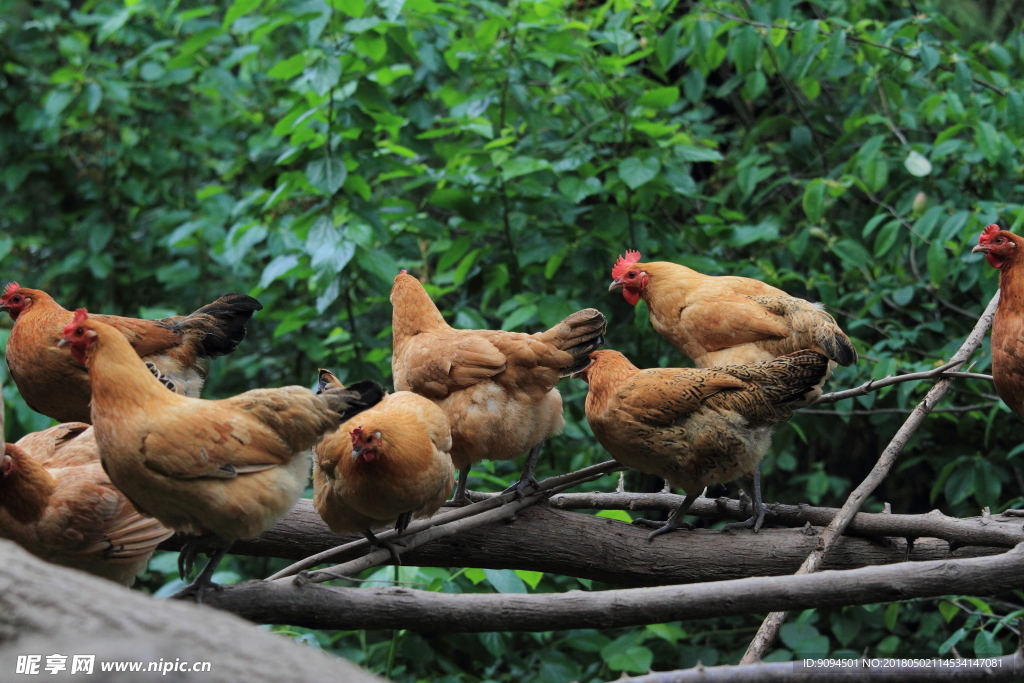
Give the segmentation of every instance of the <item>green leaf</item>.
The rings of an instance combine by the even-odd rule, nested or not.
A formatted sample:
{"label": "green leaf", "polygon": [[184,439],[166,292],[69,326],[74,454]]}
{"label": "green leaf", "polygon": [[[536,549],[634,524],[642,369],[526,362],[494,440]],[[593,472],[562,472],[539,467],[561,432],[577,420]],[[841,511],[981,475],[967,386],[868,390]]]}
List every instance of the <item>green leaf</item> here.
{"label": "green leaf", "polygon": [[886,609],[884,616],[884,622],[887,629],[894,632],[899,615],[901,603],[891,603]]}
{"label": "green leaf", "polygon": [[266,75],[270,78],[283,80],[291,78],[299,74],[305,67],[305,56],[300,53],[288,58],[280,61],[269,70]]}
{"label": "green leaf", "polygon": [[341,160],[333,157],[329,159],[322,159],[310,162],[305,169],[307,179],[311,185],[328,196],[332,196],[344,185],[347,175],[347,168]]}
{"label": "green leaf", "polygon": [[1003,653],[1002,646],[993,633],[988,631],[978,631],[974,641],[974,651],[975,657],[983,659],[1000,657]]}
{"label": "green leaf", "polygon": [[980,121],[976,128],[976,143],[979,149],[985,157],[990,163],[994,163],[998,160],[1001,153],[1001,140],[998,132],[992,124],[986,121]]}
{"label": "green leaf", "polygon": [[864,165],[862,172],[862,177],[864,181],[874,193],[882,189],[888,181],[888,162],[883,158],[877,158]]}
{"label": "green leaf", "polygon": [[822,217],[824,207],[825,185],[821,179],[815,179],[808,184],[803,195],[802,204],[804,212],[808,219],[812,223],[819,223]]}
{"label": "green leaf", "polygon": [[558,187],[560,192],[570,199],[574,204],[578,204],[589,196],[596,194],[602,190],[602,185],[599,179],[594,176],[584,179],[574,176],[567,176],[558,181]]}
{"label": "green leaf", "polygon": [[484,569],[483,571],[491,585],[500,593],[527,593],[526,585],[523,580],[519,577],[515,571],[508,569]]}
{"label": "green leaf", "polygon": [[605,662],[609,668],[614,671],[622,671],[632,673],[645,673],[649,671],[653,661],[653,653],[649,648],[642,646],[634,646],[622,653],[606,659]]}
{"label": "green leaf", "polygon": [[908,155],[904,162],[905,168],[913,175],[917,177],[922,177],[930,174],[932,170],[932,165],[930,161],[918,152],[912,150]]}
{"label": "green leaf", "polygon": [[657,175],[661,166],[657,158],[650,158],[642,160],[636,157],[630,157],[619,163],[618,168],[619,176],[631,189],[635,190],[654,179]]}
{"label": "green leaf", "polygon": [[946,250],[943,242],[935,238],[929,247],[927,255],[927,268],[932,284],[937,287],[943,282],[947,272],[947,265],[948,259]]}
{"label": "green leaf", "polygon": [[625,522],[628,523],[632,523],[633,519],[629,513],[623,510],[602,510],[595,515],[598,517],[602,517]]}
{"label": "green leaf", "polygon": [[938,608],[946,623],[950,623],[960,612],[960,608],[953,604],[947,601],[943,601],[939,603]]}
{"label": "green leaf", "polygon": [[224,28],[230,27],[235,20],[253,11],[261,4],[262,0],[234,0],[227,12],[223,24]]}
{"label": "green leaf", "polygon": [[297,255],[291,254],[286,255],[280,255],[271,260],[265,268],[260,279],[258,287],[263,290],[272,283],[299,265],[299,259]]}
{"label": "green leaf", "polygon": [[544,578],[544,573],[542,572],[523,570],[514,570],[516,575],[532,589],[536,589],[540,582]]}
{"label": "green leaf", "polygon": [[528,157],[516,157],[503,164],[501,175],[504,180],[509,180],[532,173],[549,168],[550,164],[548,160]]}
{"label": "green leaf", "polygon": [[923,70],[926,75],[937,67],[940,61],[940,55],[938,51],[929,45],[923,45],[920,50],[920,55],[924,68]]}
{"label": "green leaf", "polygon": [[737,73],[744,74],[754,69],[757,63],[761,46],[761,39],[754,27],[746,26],[739,30],[733,42],[734,52],[734,60]]}
{"label": "green leaf", "polygon": [[832,247],[832,251],[843,261],[847,264],[855,268],[869,268],[872,262],[872,256],[862,244],[850,238],[845,238],[836,242]]}
{"label": "green leaf", "polygon": [[664,108],[673,104],[679,99],[680,95],[678,88],[674,87],[664,87],[651,90],[647,92],[639,99],[638,103],[642,106],[660,109]]}

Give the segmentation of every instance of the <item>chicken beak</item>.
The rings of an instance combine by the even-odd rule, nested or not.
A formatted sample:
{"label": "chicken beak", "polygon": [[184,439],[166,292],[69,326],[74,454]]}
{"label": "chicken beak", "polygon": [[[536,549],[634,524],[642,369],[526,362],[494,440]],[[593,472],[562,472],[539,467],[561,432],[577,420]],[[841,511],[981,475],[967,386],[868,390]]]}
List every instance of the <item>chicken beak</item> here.
{"label": "chicken beak", "polygon": [[57,346],[60,348],[64,348],[70,345],[71,343],[67,338],[62,338],[57,342]]}
{"label": "chicken beak", "polygon": [[625,283],[622,281],[617,279],[613,280],[609,286],[608,291],[613,291],[624,288]]}
{"label": "chicken beak", "polygon": [[357,446],[353,446],[352,453],[352,461],[354,462],[358,460],[363,454],[364,450],[362,447]]}
{"label": "chicken beak", "polygon": [[992,250],[989,245],[981,244],[977,244],[971,251],[971,253],[988,253]]}

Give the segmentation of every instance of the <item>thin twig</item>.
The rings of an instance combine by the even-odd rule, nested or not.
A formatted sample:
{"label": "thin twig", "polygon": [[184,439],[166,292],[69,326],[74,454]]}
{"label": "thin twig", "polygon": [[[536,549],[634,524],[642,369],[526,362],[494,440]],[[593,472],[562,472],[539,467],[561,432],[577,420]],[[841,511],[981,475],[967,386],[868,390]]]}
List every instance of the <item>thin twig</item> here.
{"label": "thin twig", "polygon": [[975,373],[949,371],[953,366],[961,364],[957,362],[951,361],[942,365],[927,371],[897,375],[890,375],[878,380],[873,379],[855,388],[824,394],[812,405],[832,403],[845,399],[868,394],[888,386],[912,381],[939,378],[976,379],[993,379],[990,375]]}
{"label": "thin twig", "polygon": [[[914,410],[892,439],[867,477],[850,495],[839,512],[820,536],[816,546],[796,574],[809,574],[818,571],[827,555],[866,499],[885,478],[909,439],[949,388],[953,378],[943,378],[936,383]],[[951,359],[948,365],[958,367],[967,361],[980,346],[991,324],[999,298],[999,292],[997,292],[960,348]],[[787,612],[773,612],[765,619],[739,664],[752,664],[760,661],[777,634],[786,617]]]}
{"label": "thin twig", "polygon": [[[841,416],[859,416],[881,414],[909,414],[913,412],[911,409],[895,408],[881,408],[877,409],[858,409],[847,411],[836,411],[824,409],[803,409],[800,414],[834,415]],[[984,404],[976,404],[972,405],[937,408],[930,411],[932,413],[961,413],[970,412],[976,410],[986,410],[999,404],[999,401],[994,401]]]}

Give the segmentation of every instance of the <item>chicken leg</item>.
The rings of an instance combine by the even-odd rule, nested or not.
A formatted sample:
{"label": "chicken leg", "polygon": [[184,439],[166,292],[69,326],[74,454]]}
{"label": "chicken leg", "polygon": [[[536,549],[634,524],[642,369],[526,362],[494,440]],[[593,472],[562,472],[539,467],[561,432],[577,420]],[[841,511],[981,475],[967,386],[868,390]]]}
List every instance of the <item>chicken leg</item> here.
{"label": "chicken leg", "polygon": [[546,441],[541,441],[532,448],[529,455],[525,466],[518,481],[512,486],[502,491],[502,493],[517,492],[517,498],[525,497],[527,488],[531,486],[538,487],[539,483],[533,475],[539,455]]}
{"label": "chicken leg", "polygon": [[399,535],[405,532],[412,519],[413,513],[411,510],[400,515],[396,521],[395,530]]}
{"label": "chicken leg", "polygon": [[641,518],[633,521],[634,525],[645,526],[656,529],[648,537],[648,542],[650,542],[657,536],[679,528],[690,530],[694,529],[693,525],[686,522],[682,521],[683,517],[699,496],[693,495],[686,495],[683,501],[680,505],[671,515],[667,521],[650,520]]}
{"label": "chicken leg", "polygon": [[765,516],[769,511],[763,506],[761,491],[761,481],[760,468],[759,466],[754,470],[753,477],[753,495],[754,493],[752,516],[746,521],[729,524],[724,527],[722,531],[731,531],[735,529],[752,528],[755,534],[758,532],[763,524]]}
{"label": "chicken leg", "polygon": [[363,533],[364,535],[371,544],[376,547],[386,549],[390,554],[392,559],[396,565],[402,565],[399,553],[395,545],[389,541],[377,538],[370,529],[366,529]]}
{"label": "chicken leg", "polygon": [[455,493],[452,499],[445,501],[444,505],[459,507],[467,505],[469,501],[466,494],[466,489],[470,468],[469,464],[459,471],[459,477]]}
{"label": "chicken leg", "polygon": [[[217,567],[230,548],[230,543],[215,550],[200,573],[193,582],[176,593],[171,598],[180,600],[192,597],[196,603],[202,604],[202,596],[208,588],[212,587],[216,590],[220,590],[220,586],[212,582],[212,577]],[[191,554],[194,559],[195,552],[193,549]]]}

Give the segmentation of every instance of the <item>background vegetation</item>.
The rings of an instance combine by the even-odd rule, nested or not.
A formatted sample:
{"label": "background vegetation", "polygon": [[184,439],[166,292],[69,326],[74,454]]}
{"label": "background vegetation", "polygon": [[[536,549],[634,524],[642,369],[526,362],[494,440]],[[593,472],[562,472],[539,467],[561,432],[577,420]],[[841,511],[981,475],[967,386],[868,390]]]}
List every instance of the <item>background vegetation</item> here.
{"label": "background vegetation", "polygon": [[[968,250],[986,223],[1024,224],[1020,177],[1024,147],[1024,39],[1013,3],[846,0],[748,2],[660,0],[238,0],[204,4],[203,0],[0,0],[0,257],[5,278],[47,290],[66,306],[149,318],[193,309],[227,291],[247,291],[265,303],[240,351],[216,363],[206,395],[223,397],[252,387],[314,383],[317,366],[332,367],[343,379],[390,375],[390,282],[400,267],[420,275],[454,325],[537,331],[580,307],[599,306],[612,320],[608,343],[643,366],[686,364],[649,326],[646,310],[605,291],[612,262],[627,247],[711,273],[751,276],[827,305],[856,342],[862,362],[835,375],[834,388],[893,373],[934,367],[953,352],[997,287],[996,273]],[[753,616],[604,632],[457,635],[281,630],[400,680],[601,681],[631,672],[737,661],[761,619]],[[963,380],[921,431],[869,508],[968,515],[1024,504],[1019,420],[994,398],[990,383]],[[970,600],[921,602],[805,613],[784,627],[773,660],[812,653],[989,654],[1013,648],[1005,618],[1016,606]],[[926,387],[910,382],[781,425],[765,467],[766,500],[837,505],[863,476]],[[402,568],[401,578],[448,591],[551,591],[598,584],[525,572]],[[565,381],[568,427],[548,445],[541,475],[606,459],[582,418],[584,384]],[[10,439],[47,425],[5,381]],[[142,588],[166,592],[177,585],[173,557],[157,555]],[[519,462],[475,468],[471,487],[495,489],[512,479]],[[275,563],[236,557],[218,579],[265,575]],[[630,488],[660,488],[660,483],[631,473]],[[988,370],[987,348],[974,370]]]}

